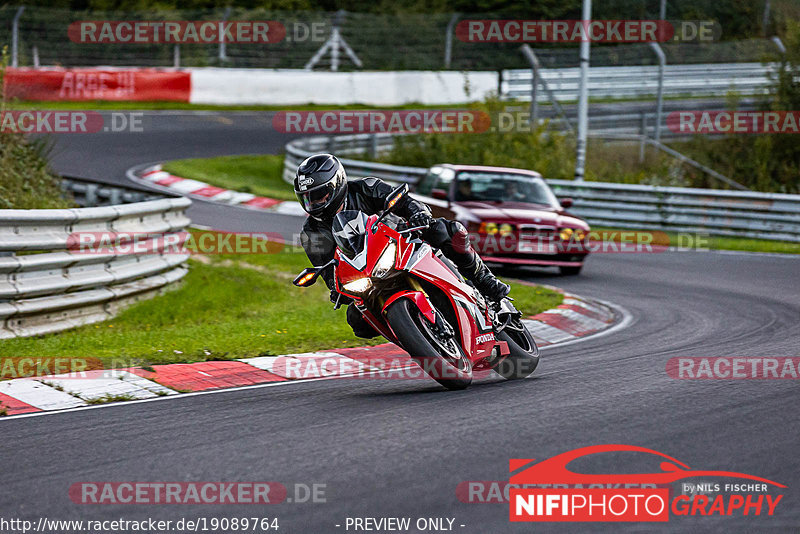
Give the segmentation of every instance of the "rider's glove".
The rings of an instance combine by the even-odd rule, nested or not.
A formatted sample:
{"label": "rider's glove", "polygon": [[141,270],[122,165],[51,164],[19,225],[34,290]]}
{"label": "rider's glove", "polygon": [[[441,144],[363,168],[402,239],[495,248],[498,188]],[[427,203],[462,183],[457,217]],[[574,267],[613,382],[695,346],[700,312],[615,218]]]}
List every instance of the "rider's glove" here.
{"label": "rider's glove", "polygon": [[339,298],[339,305],[345,305],[349,304],[353,302],[352,298],[343,294],[338,293],[334,288],[330,293],[330,301],[335,304],[337,302],[337,298]]}
{"label": "rider's glove", "polygon": [[412,215],[409,219],[410,227],[428,227],[433,221],[433,217],[425,211],[421,211]]}

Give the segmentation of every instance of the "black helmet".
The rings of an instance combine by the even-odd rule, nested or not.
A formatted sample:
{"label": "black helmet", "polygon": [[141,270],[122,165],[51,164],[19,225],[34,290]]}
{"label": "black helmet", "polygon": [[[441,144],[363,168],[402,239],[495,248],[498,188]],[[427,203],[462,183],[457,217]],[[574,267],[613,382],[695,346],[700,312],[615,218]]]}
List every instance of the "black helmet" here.
{"label": "black helmet", "polygon": [[317,154],[305,159],[298,167],[294,182],[294,191],[304,210],[311,216],[318,220],[329,219],[338,211],[345,199],[347,192],[347,183],[346,174],[343,166],[335,156],[328,154]]}

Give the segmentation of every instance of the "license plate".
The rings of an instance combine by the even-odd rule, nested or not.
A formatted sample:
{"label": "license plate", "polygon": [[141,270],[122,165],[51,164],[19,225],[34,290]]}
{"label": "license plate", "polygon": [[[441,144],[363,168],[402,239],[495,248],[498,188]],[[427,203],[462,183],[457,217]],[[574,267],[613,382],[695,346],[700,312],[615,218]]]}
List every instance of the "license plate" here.
{"label": "license plate", "polygon": [[520,253],[533,254],[555,254],[556,252],[554,244],[547,242],[542,242],[539,240],[527,240],[521,239],[518,243],[518,247],[517,251]]}

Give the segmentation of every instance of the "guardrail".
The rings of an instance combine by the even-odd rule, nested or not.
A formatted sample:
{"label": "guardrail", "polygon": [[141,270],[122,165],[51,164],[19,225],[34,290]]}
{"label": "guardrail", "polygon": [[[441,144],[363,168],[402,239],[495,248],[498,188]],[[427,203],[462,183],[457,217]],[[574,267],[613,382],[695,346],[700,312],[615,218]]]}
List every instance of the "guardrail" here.
{"label": "guardrail", "polygon": [[[664,83],[664,96],[718,96],[733,91],[741,95],[759,95],[767,93],[771,82],[769,77],[777,68],[775,64],[747,63],[727,63],[723,64],[682,64],[665,66]],[[658,66],[593,67],[589,69],[588,89],[590,98],[604,98],[623,99],[656,96],[658,88]],[[557,101],[577,101],[580,75],[580,68],[541,68],[538,74],[547,84]],[[500,89],[502,97],[526,101],[531,101],[531,90],[532,74],[530,69],[502,70]],[[537,102],[546,102],[549,96],[541,90],[537,95]]]}
{"label": "guardrail", "polygon": [[[181,243],[186,235],[178,232],[190,223],[184,212],[192,202],[183,196],[96,207],[65,209],[19,210],[0,210],[0,339],[44,334],[108,319],[128,305],[154,296],[185,275],[188,254],[177,254],[164,249],[165,239],[155,238],[140,243],[149,251],[144,254],[131,254],[117,247],[101,253],[76,250],[70,246],[78,233],[102,233],[111,237],[121,233],[172,235],[173,243]],[[120,201],[154,194],[132,188],[123,188],[70,177],[64,180],[65,189],[82,192],[99,201],[104,197]]]}
{"label": "guardrail", "polygon": [[574,204],[570,212],[587,220],[592,224],[604,226],[704,233],[710,235],[754,238],[800,242],[800,195],[637,185],[594,182],[577,182],[566,180],[547,180],[557,196],[574,198]]}
{"label": "guardrail", "polygon": [[[393,144],[393,137],[389,134],[359,134],[342,136],[319,136],[302,138],[291,141],[285,147],[285,154],[283,179],[288,183],[292,182],[298,165],[304,159],[313,153],[324,152],[355,156],[368,154],[373,157],[383,151],[390,149]],[[348,176],[353,177],[375,176],[391,183],[404,183],[415,184],[424,173],[426,169],[385,164],[345,158],[339,158],[347,170]]]}
{"label": "guardrail", "polygon": [[61,185],[62,190],[68,192],[79,206],[84,207],[88,206],[95,207],[120,204],[124,204],[164,198],[165,194],[132,185],[121,186],[117,184],[103,182],[76,177],[62,176]]}
{"label": "guardrail", "polygon": [[[731,236],[800,242],[800,195],[622,184],[598,182],[578,182],[566,180],[547,180],[557,196],[574,198],[574,205],[569,211],[595,225],[628,228],[655,229],[701,233],[717,236]],[[301,138],[287,143],[283,178],[290,183],[301,160],[314,152],[329,151],[349,154],[366,153],[372,146],[384,151],[391,146],[391,135],[363,135],[350,136]],[[398,166],[348,159],[342,159],[350,177],[377,176],[392,182],[414,183],[427,172],[424,168]]]}

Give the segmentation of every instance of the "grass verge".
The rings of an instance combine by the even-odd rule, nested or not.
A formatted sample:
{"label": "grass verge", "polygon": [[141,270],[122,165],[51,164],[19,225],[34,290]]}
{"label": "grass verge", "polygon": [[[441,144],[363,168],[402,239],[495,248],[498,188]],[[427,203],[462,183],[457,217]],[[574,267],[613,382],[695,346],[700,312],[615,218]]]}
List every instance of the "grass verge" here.
{"label": "grass verge", "polygon": [[[292,353],[384,343],[384,339],[363,340],[355,337],[346,322],[344,308],[334,311],[328,299],[328,292],[322,283],[302,290],[291,285],[292,277],[309,264],[305,254],[298,249],[287,247],[282,253],[241,256],[204,256],[190,261],[191,269],[180,287],[152,300],[136,304],[111,320],[52,335],[5,340],[0,345],[0,357],[45,357],[99,358],[106,368],[235,358]],[[563,299],[560,294],[545,288],[513,283],[512,293],[519,307],[527,314],[534,314],[557,305]]]}
{"label": "grass verge", "polygon": [[293,190],[282,178],[283,166],[284,159],[282,155],[245,155],[241,156],[224,156],[212,158],[185,159],[167,162],[163,167],[165,171],[178,176],[202,181],[217,186],[239,191],[281,200],[296,200]]}
{"label": "grass verge", "polygon": [[227,105],[195,104],[184,102],[162,101],[106,101],[102,100],[86,101],[27,101],[17,100],[8,104],[9,109],[29,110],[33,109],[52,110],[101,110],[115,111],[162,110],[213,111],[280,111],[285,110],[304,111],[348,110],[395,109],[399,110],[410,109],[457,109],[471,107],[475,104],[459,104],[439,105],[412,103],[396,106],[378,106],[362,104],[337,105],[319,104],[279,105]]}
{"label": "grass verge", "polygon": [[[431,104],[411,103],[395,106],[380,106],[361,104],[333,105],[329,104],[263,105],[248,104],[244,105],[221,105],[168,101],[112,101],[104,100],[82,101],[37,101],[15,100],[9,103],[9,109],[28,110],[34,109],[51,110],[99,110],[118,111],[161,110],[214,111],[286,111],[367,110],[381,109],[383,110],[454,109],[473,108],[480,104],[475,102],[456,104]],[[639,97],[618,98],[608,97],[590,97],[589,103],[652,102],[656,95],[646,95]],[[699,97],[687,94],[665,96],[663,100],[701,100],[708,97]],[[527,109],[529,102],[510,100],[507,105]],[[577,104],[577,100],[558,101],[561,106]],[[552,107],[550,102],[541,102],[540,106],[548,108]]]}

